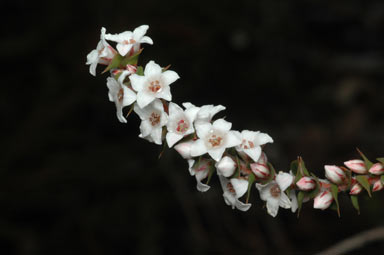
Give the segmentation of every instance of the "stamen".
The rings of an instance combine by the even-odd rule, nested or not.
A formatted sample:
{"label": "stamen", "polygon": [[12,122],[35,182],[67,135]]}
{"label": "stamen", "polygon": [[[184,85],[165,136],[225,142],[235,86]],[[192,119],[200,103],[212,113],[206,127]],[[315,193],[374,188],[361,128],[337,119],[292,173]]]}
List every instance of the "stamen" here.
{"label": "stamen", "polygon": [[152,126],[155,126],[159,124],[160,122],[160,118],[161,118],[160,114],[159,114],[155,112],[154,112],[150,115],[149,120]]}
{"label": "stamen", "polygon": [[280,195],[281,191],[278,185],[279,184],[275,184],[275,185],[271,187],[270,192],[272,197],[278,198]]}
{"label": "stamen", "polygon": [[121,103],[124,97],[124,92],[123,88],[121,88],[118,93],[117,96],[119,102]]}
{"label": "stamen", "polygon": [[156,93],[160,91],[162,87],[159,81],[157,80],[153,81],[151,81],[150,84],[150,86],[148,87],[151,92]]}

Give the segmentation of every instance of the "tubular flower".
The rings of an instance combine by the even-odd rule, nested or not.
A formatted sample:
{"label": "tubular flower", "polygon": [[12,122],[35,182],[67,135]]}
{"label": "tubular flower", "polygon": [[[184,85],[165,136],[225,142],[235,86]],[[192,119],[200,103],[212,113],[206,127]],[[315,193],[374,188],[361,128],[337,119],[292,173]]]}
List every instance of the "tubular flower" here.
{"label": "tubular flower", "polygon": [[92,50],[87,56],[87,60],[86,65],[90,65],[90,67],[89,72],[94,76],[96,76],[96,68],[98,64],[101,64],[108,65],[111,60],[112,60],[116,53],[116,52],[108,43],[105,39],[105,35],[106,29],[102,26],[101,31],[100,40],[98,44],[96,49]]}
{"label": "tubular flower", "polygon": [[161,101],[157,99],[149,105],[144,108],[140,108],[136,103],[134,106],[134,110],[139,116],[141,120],[140,129],[141,133],[139,137],[146,139],[151,142],[160,145],[162,144],[162,127],[166,125],[168,118],[167,114],[164,112],[163,105]]}
{"label": "tubular flower", "polygon": [[143,43],[153,44],[153,42],[151,38],[147,36],[144,36],[149,27],[148,25],[143,25],[141,26],[136,28],[133,32],[129,31],[127,31],[117,34],[107,34],[105,35],[105,39],[112,41],[117,42],[117,43],[116,47],[120,55],[125,56],[129,51],[131,56],[132,55],[140,49],[140,44]]}
{"label": "tubular flower", "polygon": [[287,209],[291,208],[291,202],[287,195],[283,192],[292,184],[294,177],[287,173],[280,172],[276,177],[276,180],[272,181],[269,183],[263,185],[263,184],[256,183],[256,187],[259,191],[261,199],[267,202],[267,210],[270,215],[274,218],[278,213],[279,207],[283,207],[283,208]]}
{"label": "tubular flower", "polygon": [[167,128],[168,132],[166,136],[166,139],[169,147],[171,147],[180,140],[187,135],[194,133],[193,123],[195,119],[196,115],[199,110],[199,107],[193,107],[187,108],[184,112],[181,107],[176,104],[171,102],[169,105],[169,119],[167,124]]}
{"label": "tubular flower", "polygon": [[325,171],[325,175],[327,179],[336,184],[340,184],[346,181],[346,175],[344,171],[340,168],[334,165],[325,165],[324,167]]}
{"label": "tubular flower", "polygon": [[171,102],[172,96],[170,92],[170,88],[169,85],[179,79],[179,77],[177,73],[173,71],[169,70],[162,72],[162,68],[152,60],[145,67],[144,76],[133,74],[129,77],[133,88],[137,92],[137,102],[140,108],[142,108],[146,106],[150,103],[157,98],[161,98]]}
{"label": "tubular flower", "polygon": [[123,115],[122,109],[126,106],[130,105],[134,102],[136,101],[136,95],[134,92],[121,82],[120,78],[117,82],[115,78],[108,77],[107,80],[107,86],[109,90],[108,95],[109,99],[111,102],[115,102],[116,108],[116,114],[119,121],[123,123],[126,123],[127,121]]}
{"label": "tubular flower", "polygon": [[218,175],[222,189],[223,189],[223,196],[226,204],[232,207],[232,209],[238,208],[237,209],[242,211],[246,211],[251,207],[251,203],[244,203],[239,200],[239,198],[243,196],[246,192],[248,188],[248,181],[244,179],[234,178],[233,178],[228,181],[228,179],[221,175]]}
{"label": "tubular flower", "polygon": [[196,123],[195,126],[197,134],[199,139],[194,142],[191,149],[191,154],[193,157],[202,155],[207,153],[216,161],[220,161],[221,158],[226,148],[233,147],[239,145],[241,141],[234,131],[230,131],[232,124],[228,122],[223,119],[217,119],[213,124],[206,122]]}
{"label": "tubular flower", "polygon": [[344,162],[345,167],[346,166],[352,171],[358,174],[366,174],[367,172],[367,168],[366,170],[365,164],[363,160],[355,159],[356,160],[351,160]]}
{"label": "tubular flower", "polygon": [[196,187],[198,191],[203,192],[207,192],[210,188],[210,186],[201,182],[204,179],[208,176],[212,163],[210,160],[202,158],[197,164],[195,164],[195,160],[192,159],[188,160],[189,167],[189,171],[192,176],[195,176],[197,183]]}
{"label": "tubular flower", "polygon": [[247,130],[243,130],[241,133],[237,132],[239,137],[241,137],[242,142],[238,147],[237,145],[236,150],[240,152],[244,152],[247,155],[255,162],[257,162],[261,154],[261,145],[263,145],[267,143],[273,143],[273,140],[268,134],[262,133],[258,131],[256,132]]}

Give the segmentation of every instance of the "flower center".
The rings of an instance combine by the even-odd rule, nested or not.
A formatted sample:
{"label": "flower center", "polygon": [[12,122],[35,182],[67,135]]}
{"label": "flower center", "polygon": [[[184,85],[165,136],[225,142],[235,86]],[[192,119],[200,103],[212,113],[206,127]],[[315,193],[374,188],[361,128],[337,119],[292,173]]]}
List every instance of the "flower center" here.
{"label": "flower center", "polygon": [[151,92],[156,93],[160,91],[162,87],[160,81],[158,80],[153,80],[155,81],[151,81],[148,88]]}
{"label": "flower center", "polygon": [[125,40],[124,39],[123,44],[133,44],[137,42],[133,39],[128,39],[130,40]]}
{"label": "flower center", "polygon": [[222,146],[224,142],[224,134],[216,130],[211,130],[206,138],[206,143],[207,147],[213,149],[211,148],[216,148]]}
{"label": "flower center", "polygon": [[251,141],[243,139],[242,142],[241,147],[244,149],[251,149],[255,147],[254,143]]}
{"label": "flower center", "polygon": [[159,113],[153,112],[152,113],[149,118],[149,122],[150,122],[152,126],[155,126],[159,124],[160,122],[161,115]]}
{"label": "flower center", "polygon": [[117,96],[119,102],[121,103],[123,100],[124,96],[124,92],[123,88],[121,88],[118,93]]}
{"label": "flower center", "polygon": [[229,181],[227,184],[227,187],[228,191],[234,194],[236,193],[233,186]]}
{"label": "flower center", "polygon": [[182,119],[178,121],[176,125],[176,131],[181,134],[185,133],[189,128],[189,124],[187,120]]}
{"label": "flower center", "polygon": [[270,192],[272,197],[277,198],[280,196],[281,191],[279,186],[277,185],[279,184],[275,184],[271,187]]}

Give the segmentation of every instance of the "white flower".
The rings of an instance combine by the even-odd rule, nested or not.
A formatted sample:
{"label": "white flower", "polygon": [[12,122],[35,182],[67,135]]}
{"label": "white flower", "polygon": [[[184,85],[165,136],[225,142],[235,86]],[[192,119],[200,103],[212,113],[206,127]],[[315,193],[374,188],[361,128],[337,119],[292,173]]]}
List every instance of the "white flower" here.
{"label": "white flower", "polygon": [[228,179],[221,175],[218,175],[223,191],[223,196],[226,203],[228,205],[232,207],[232,209],[237,208],[237,209],[242,211],[246,211],[251,207],[251,203],[244,203],[239,200],[239,198],[243,196],[247,191],[248,187],[248,181],[244,179],[234,178],[233,178],[228,181]]}
{"label": "white flower", "polygon": [[274,217],[276,216],[280,207],[287,209],[291,208],[291,202],[287,195],[283,192],[292,184],[294,177],[287,173],[280,172],[277,176],[275,180],[263,185],[263,184],[256,183],[256,188],[259,190],[261,199],[267,202],[267,210],[270,215]]}
{"label": "white flower", "polygon": [[191,148],[193,143],[192,141],[189,141],[185,142],[179,143],[173,147],[184,159],[190,159],[192,158],[191,153]]}
{"label": "white flower", "polygon": [[163,144],[162,143],[162,127],[166,125],[168,118],[167,114],[164,111],[163,105],[161,101],[157,99],[149,105],[144,108],[140,108],[136,103],[134,107],[134,110],[139,116],[142,121],[140,127],[141,132],[140,137],[144,138],[159,145]]}
{"label": "white flower", "polygon": [[167,128],[168,132],[166,136],[166,139],[169,147],[171,147],[180,140],[184,137],[194,132],[193,123],[197,113],[199,109],[198,107],[191,107],[183,111],[183,109],[174,103],[170,102],[169,107],[169,119],[167,124]]}
{"label": "white flower", "polygon": [[100,40],[98,44],[96,49],[91,51],[87,56],[87,60],[86,65],[90,65],[90,69],[89,70],[92,75],[96,76],[96,68],[99,63],[101,64],[108,65],[111,60],[115,56],[116,52],[106,41],[105,39],[105,35],[106,29],[102,26],[101,31]]}
{"label": "white flower", "polygon": [[116,79],[109,77],[107,79],[107,86],[109,89],[108,97],[111,102],[115,102],[116,106],[116,110],[117,118],[118,118],[120,122],[124,123],[128,122],[127,121],[123,115],[122,109],[126,106],[131,105],[136,99],[136,95],[134,92],[121,82],[123,80],[124,76],[119,78],[119,81],[116,81]]}
{"label": "white flower", "polygon": [[220,161],[221,158],[226,148],[233,147],[239,145],[241,142],[234,131],[230,131],[232,124],[228,122],[223,119],[219,119],[212,123],[207,122],[195,123],[196,132],[199,139],[194,142],[191,149],[191,157],[199,156],[207,153],[216,161]]}
{"label": "white flower", "polygon": [[116,47],[120,55],[125,56],[129,51],[131,56],[132,55],[140,49],[140,44],[143,43],[153,44],[153,42],[151,38],[147,36],[144,36],[149,27],[148,25],[143,25],[141,26],[136,28],[133,32],[129,31],[126,31],[119,34],[106,34],[105,37],[108,41],[109,40],[117,42],[117,43]]}
{"label": "white flower", "polygon": [[237,145],[236,150],[240,152],[244,152],[246,154],[255,162],[257,162],[261,154],[261,145],[263,145],[267,143],[273,143],[273,140],[268,134],[262,133],[258,131],[256,132],[247,130],[243,130],[241,133],[237,131],[238,134],[241,138],[242,142],[238,147]]}
{"label": "white flower", "polygon": [[197,187],[196,185],[197,190],[201,192],[205,192],[209,190],[210,186],[201,182],[204,179],[208,176],[210,168],[212,164],[210,160],[202,158],[197,164],[195,164],[195,160],[192,159],[188,160],[189,167],[189,171],[192,176],[195,176],[197,183]]}
{"label": "white flower", "polygon": [[140,108],[142,108],[146,106],[150,103],[157,98],[162,98],[168,101],[172,101],[172,96],[170,92],[170,87],[168,86],[179,78],[178,73],[168,70],[162,73],[162,68],[152,60],[145,66],[144,77],[133,73],[130,77],[130,79],[133,89],[138,92],[137,97],[137,102]]}
{"label": "white flower", "polygon": [[325,171],[325,175],[327,179],[336,184],[340,184],[346,181],[346,175],[344,171],[340,168],[334,165],[325,165],[324,167]]}
{"label": "white flower", "polygon": [[228,177],[232,176],[236,169],[237,165],[231,157],[227,156],[224,156],[220,161],[215,164],[215,166],[219,174],[223,175],[224,177]]}
{"label": "white flower", "polygon": [[[215,115],[219,112],[226,109],[224,106],[220,105],[215,106],[213,105],[205,105],[201,107],[197,114],[196,118],[196,122],[211,122],[212,119],[214,115]],[[193,105],[189,103],[185,103],[186,104],[183,104],[186,108],[187,106],[188,105],[184,105],[187,104],[194,106]]]}

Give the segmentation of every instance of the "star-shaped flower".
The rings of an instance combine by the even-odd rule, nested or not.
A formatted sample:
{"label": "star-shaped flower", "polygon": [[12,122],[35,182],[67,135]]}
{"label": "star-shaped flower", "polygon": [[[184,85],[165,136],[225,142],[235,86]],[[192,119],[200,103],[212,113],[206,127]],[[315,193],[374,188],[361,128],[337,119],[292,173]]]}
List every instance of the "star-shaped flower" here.
{"label": "star-shaped flower", "polygon": [[108,43],[105,39],[105,35],[106,29],[102,26],[101,31],[100,40],[98,44],[96,49],[91,51],[87,56],[87,60],[86,64],[91,66],[89,70],[90,72],[93,76],[96,76],[96,68],[98,64],[101,64],[108,65],[111,60],[112,60],[116,53],[116,52]]}
{"label": "star-shaped flower", "polygon": [[232,207],[232,209],[237,208],[237,209],[242,211],[246,211],[251,207],[251,203],[244,203],[239,200],[240,196],[241,197],[247,192],[248,188],[248,180],[237,178],[233,178],[229,180],[223,176],[219,174],[218,175],[223,191],[223,196],[226,203],[228,205]]}
{"label": "star-shaped flower", "polygon": [[292,184],[294,177],[287,173],[280,172],[276,177],[276,179],[266,184],[262,184],[256,183],[256,188],[259,190],[261,199],[267,202],[267,210],[270,215],[274,217],[276,216],[280,207],[287,209],[291,208],[291,202],[287,195],[283,192]]}
{"label": "star-shaped flower", "polygon": [[241,133],[237,132],[240,137],[241,137],[242,142],[238,147],[237,145],[236,150],[240,152],[244,152],[247,155],[255,162],[257,162],[261,154],[262,148],[261,150],[261,145],[263,145],[267,143],[273,143],[273,140],[268,134],[259,132],[260,131],[254,132],[256,131],[243,130]]}
{"label": "star-shaped flower", "polygon": [[141,120],[140,129],[141,133],[139,136],[151,142],[161,145],[162,143],[162,127],[165,126],[168,120],[168,117],[164,110],[162,102],[157,99],[148,105],[144,108],[140,108],[136,103],[134,107],[134,110],[139,116]]}
{"label": "star-shaped flower", "polygon": [[146,33],[149,27],[148,25],[143,25],[141,26],[136,28],[133,32],[129,31],[126,31],[119,34],[106,34],[105,37],[108,41],[109,40],[117,42],[117,43],[116,47],[120,55],[125,56],[129,51],[131,56],[132,55],[140,49],[140,44],[143,43],[153,44],[153,42],[151,38],[147,36],[144,36]]}
{"label": "star-shaped flower", "polygon": [[218,119],[212,124],[208,122],[195,123],[196,132],[199,139],[194,142],[191,149],[191,157],[199,156],[207,153],[216,161],[220,161],[225,149],[239,145],[241,141],[234,131],[230,131],[232,124],[228,122],[223,119]]}
{"label": "star-shaped flower", "polygon": [[193,123],[195,119],[196,115],[199,110],[199,107],[189,107],[184,111],[181,107],[176,104],[171,102],[169,105],[169,119],[167,124],[167,128],[168,132],[166,136],[166,139],[169,147],[172,147],[176,143],[186,136],[194,132]]}
{"label": "star-shaped flower", "polygon": [[122,109],[126,106],[130,105],[134,102],[136,101],[136,94],[132,90],[122,83],[124,76],[120,76],[119,80],[117,82],[115,78],[109,77],[107,79],[107,86],[109,90],[108,97],[111,102],[115,102],[116,106],[116,114],[119,121],[123,123],[126,123],[127,121],[123,115]]}
{"label": "star-shaped flower", "polygon": [[169,70],[162,72],[162,68],[152,60],[145,66],[144,77],[133,73],[130,77],[130,79],[133,89],[138,92],[137,97],[137,102],[140,108],[142,108],[146,106],[150,103],[157,98],[161,98],[171,102],[172,96],[170,92],[170,87],[168,86],[179,78],[177,73],[173,71]]}

